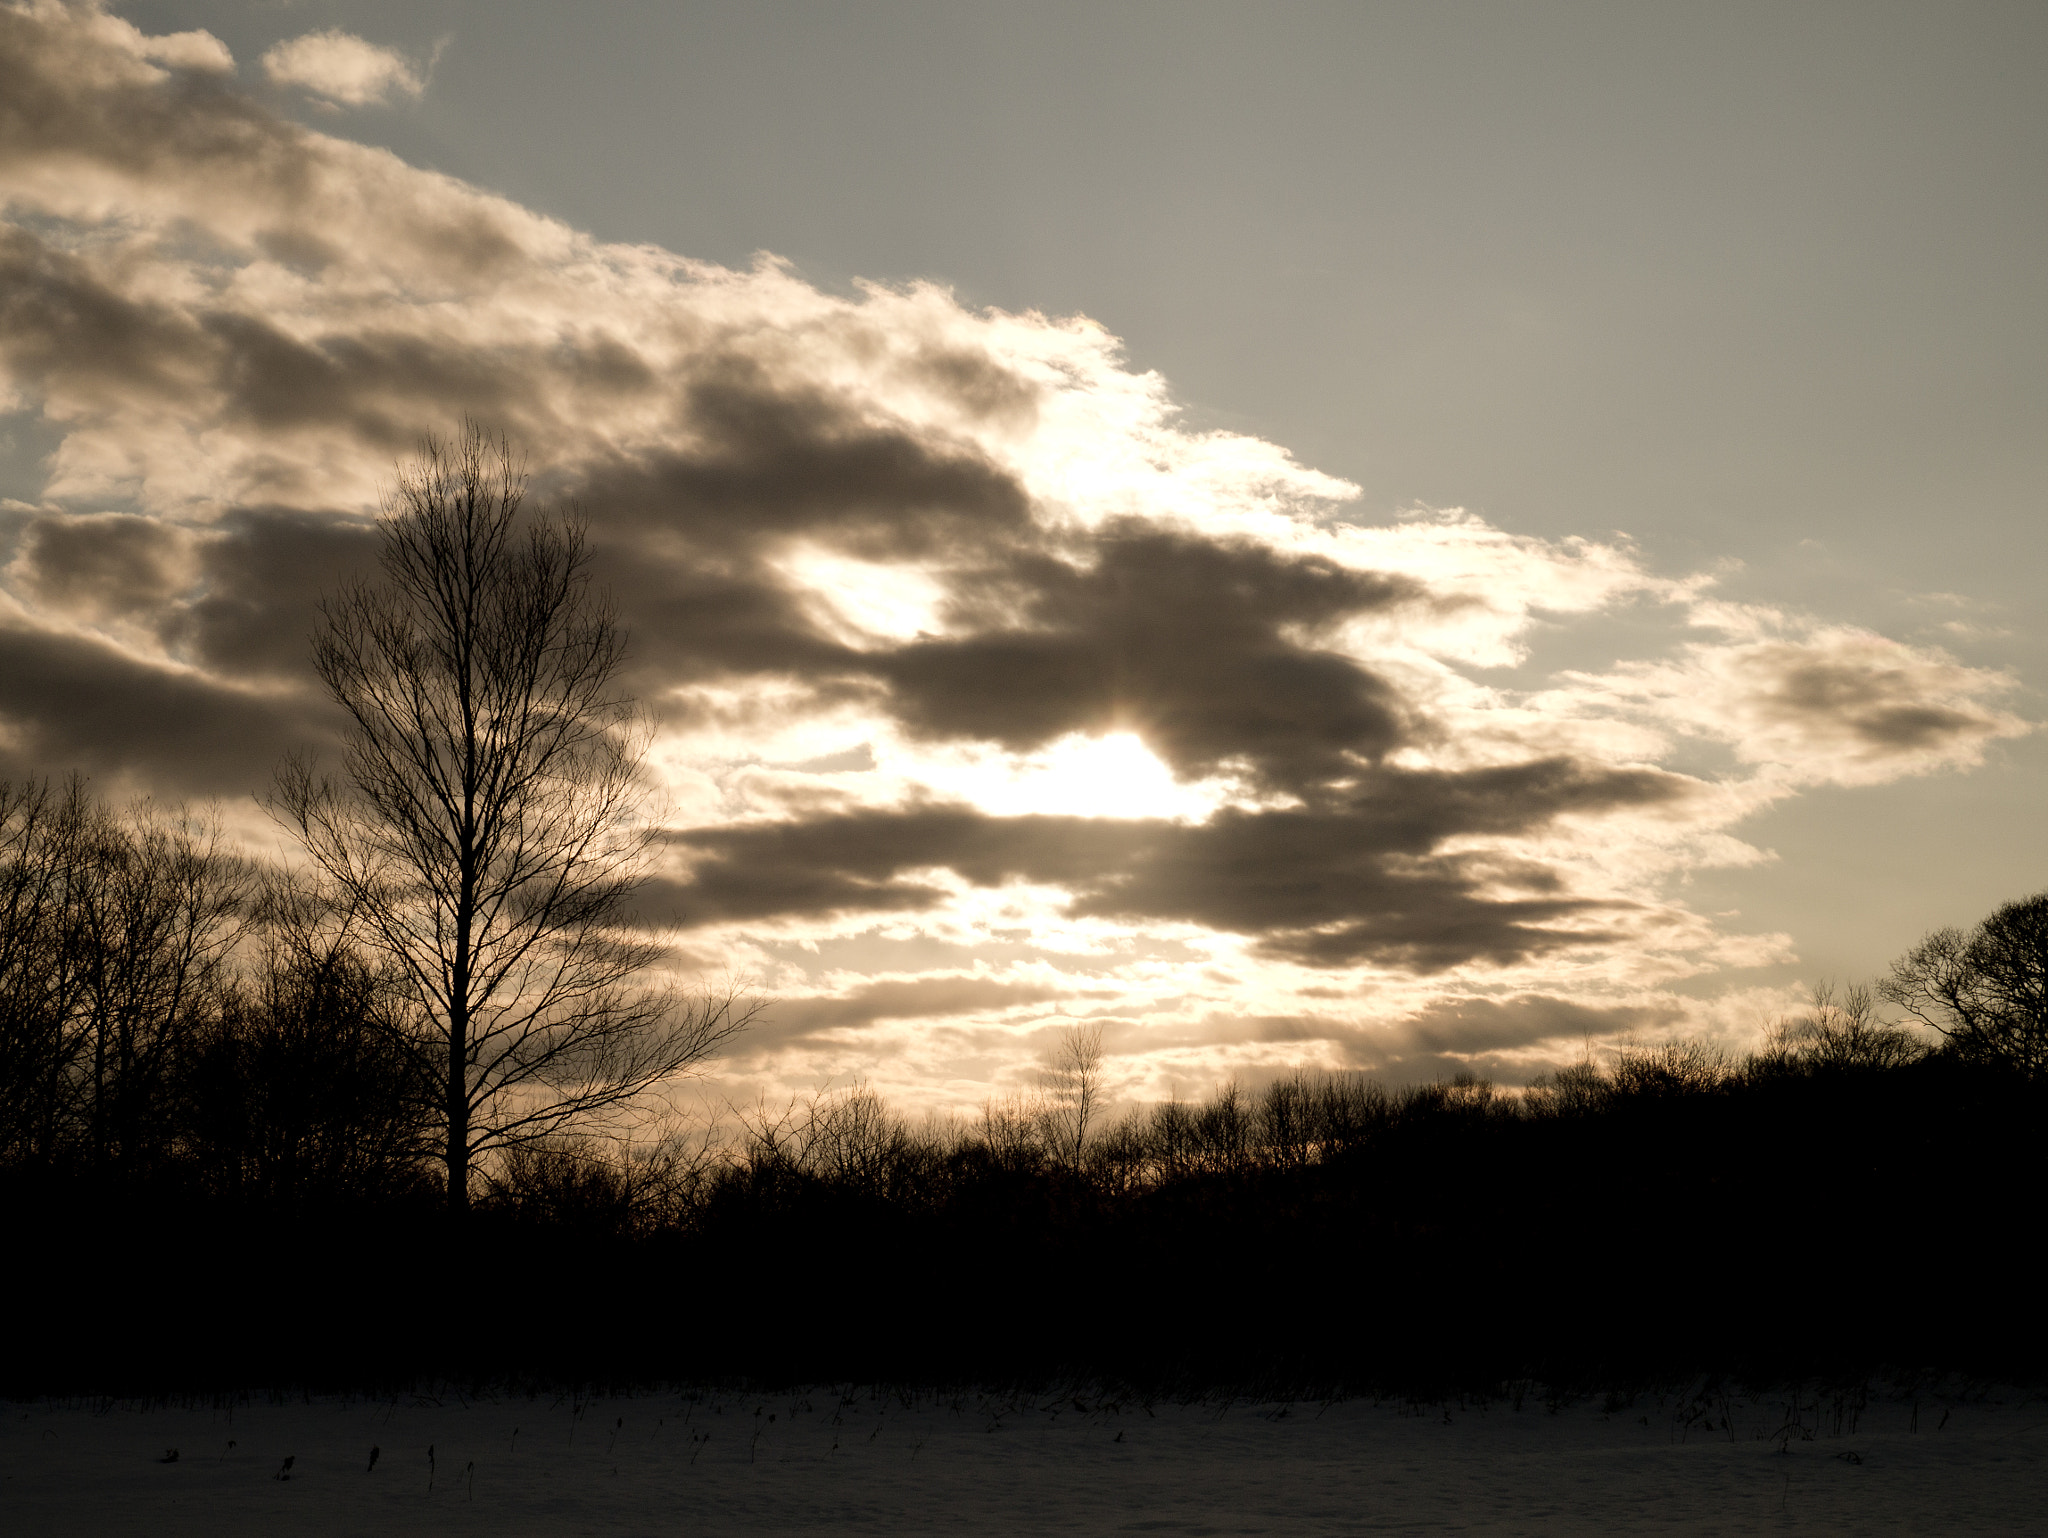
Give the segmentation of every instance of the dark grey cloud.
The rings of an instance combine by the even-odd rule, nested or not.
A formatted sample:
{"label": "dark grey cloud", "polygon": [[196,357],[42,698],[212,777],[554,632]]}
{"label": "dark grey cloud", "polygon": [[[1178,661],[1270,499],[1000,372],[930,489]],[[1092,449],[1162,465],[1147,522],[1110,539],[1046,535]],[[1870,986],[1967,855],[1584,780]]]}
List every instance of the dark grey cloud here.
{"label": "dark grey cloud", "polygon": [[555,390],[571,389],[587,408],[653,389],[646,365],[614,338],[601,334],[540,344],[479,344],[400,330],[357,329],[303,339],[252,313],[223,308],[182,308],[123,292],[114,274],[23,229],[0,227],[0,365],[36,394],[104,407],[116,401],[168,404],[212,399],[221,422],[262,432],[310,429],[347,434],[371,458],[394,458],[415,446],[422,431],[446,427],[468,414],[552,443]]}
{"label": "dark grey cloud", "polygon": [[214,348],[189,316],[166,305],[122,293],[77,256],[58,250],[24,229],[0,225],[0,365],[34,392],[46,392],[57,379],[73,397],[98,401],[110,396],[170,403],[186,399],[208,373]]}
{"label": "dark grey cloud", "polygon": [[696,861],[691,880],[664,883],[657,894],[688,924],[929,907],[944,895],[914,873],[942,867],[981,887],[1017,880],[1065,887],[1076,915],[1143,921],[1179,920],[1252,936],[1264,952],[1310,965],[1337,967],[1368,961],[1426,974],[1480,959],[1504,963],[1602,937],[1577,919],[1622,905],[1572,896],[1542,867],[1513,873],[1527,896],[1494,896],[1497,868],[1473,857],[1438,853],[1439,845],[1462,834],[1510,835],[1540,828],[1560,815],[1672,804],[1691,793],[1692,783],[1674,775],[1552,761],[1462,773],[1381,770],[1344,806],[1257,811],[1225,808],[1203,824],[1055,816],[992,817],[962,806],[854,812],[795,821],[689,830],[673,837]]}
{"label": "dark grey cloud", "polygon": [[167,162],[181,170],[190,156],[217,159],[251,147],[223,130],[235,123],[257,127],[265,140],[274,136],[274,116],[214,82],[187,75],[161,90],[135,90],[140,74],[127,57],[111,68],[107,41],[89,26],[89,15],[29,11],[11,6],[0,8],[0,165],[90,158],[144,174]]}
{"label": "dark grey cloud", "polygon": [[[957,557],[1000,547],[1027,548],[1035,538],[1027,496],[1013,478],[969,448],[875,419],[859,402],[774,380],[759,364],[735,354],[713,355],[696,362],[676,401],[678,437],[688,446],[586,459],[544,487],[590,516],[600,571],[633,634],[636,676],[650,693],[684,683],[752,674],[801,677],[825,691],[881,693],[872,660],[821,629],[811,602],[774,564],[794,540],[807,540],[865,560]],[[976,374],[975,389],[995,388]]]}
{"label": "dark grey cloud", "polygon": [[1540,992],[1497,998],[1455,996],[1434,1001],[1415,1016],[1389,1030],[1351,1028],[1331,1033],[1346,1065],[1397,1083],[1442,1083],[1469,1072],[1498,1085],[1524,1085],[1552,1063],[1577,1056],[1586,1040],[1608,1040],[1631,1033],[1658,1034],[1683,1025],[1687,1011],[1671,998],[1654,1004],[1591,1004]]}
{"label": "dark grey cloud", "polygon": [[182,794],[236,797],[264,790],[275,762],[287,751],[332,742],[336,721],[310,670],[310,638],[323,594],[374,563],[374,528],[360,517],[269,508],[232,510],[210,529],[193,530],[125,513],[34,517],[23,522],[9,575],[22,592],[50,612],[129,621],[157,634],[169,655],[186,666],[164,665],[92,636],[37,629],[24,617],[0,630],[0,727],[13,740],[7,773],[39,775],[79,770],[124,776]]}
{"label": "dark grey cloud", "polygon": [[321,599],[349,578],[374,569],[377,544],[375,526],[360,517],[271,508],[242,508],[230,512],[194,543],[198,572],[192,596],[161,611],[159,633],[174,652],[221,673],[242,677],[289,678],[311,687],[310,642]]}
{"label": "dark grey cloud", "polygon": [[650,890],[649,903],[668,901],[684,925],[789,916],[916,910],[935,905],[944,891],[907,873],[947,867],[978,885],[993,886],[1016,877],[1076,885],[1101,880],[1161,831],[1148,821],[1046,816],[995,818],[964,805],[862,810],[808,819],[683,830],[669,835],[673,844],[697,860],[688,880],[664,882]]}
{"label": "dark grey cloud", "polygon": [[[878,412],[872,393],[825,387],[764,356],[746,330],[695,323],[695,346],[663,375],[630,340],[597,326],[537,344],[370,323],[311,333],[247,311],[202,303],[184,312],[128,296],[90,262],[14,231],[0,257],[20,317],[9,333],[9,370],[45,391],[215,397],[219,420],[256,432],[341,431],[370,455],[401,454],[419,430],[462,410],[523,433],[565,467],[549,481],[591,513],[603,569],[635,638],[636,681],[652,696],[699,679],[771,675],[891,711],[914,738],[976,740],[1027,750],[1071,732],[1131,729],[1186,777],[1240,766],[1266,787],[1311,795],[1385,755],[1413,726],[1410,707],[1386,681],[1313,637],[1344,619],[1427,597],[1421,585],[1127,517],[1092,535],[1047,524],[1018,480],[970,442]],[[194,178],[237,145],[244,160],[213,196],[262,195],[275,210],[250,238],[309,272],[361,254],[350,230],[299,226],[294,211],[316,210],[347,149],[274,119],[199,76],[101,90],[75,33],[59,26],[40,39],[39,101],[53,78],[71,80],[58,129],[0,119],[19,147],[51,146],[139,170],[165,155]],[[210,667],[288,674],[290,602],[311,597],[266,552],[284,536],[244,522],[205,542],[202,592],[164,617],[164,636]],[[902,646],[853,648],[821,628],[814,605],[776,563],[798,539],[871,561],[916,561],[943,568],[947,635]],[[888,365],[971,420],[1029,425],[1042,389],[975,348],[932,341]],[[476,231],[509,212],[464,195],[429,210],[411,188],[395,211],[407,239],[461,260],[472,284],[507,257]],[[605,395],[642,404],[665,399],[675,425],[666,447],[605,455],[563,424]],[[306,497],[302,471],[279,469],[272,493]],[[301,552],[331,570],[308,532],[300,530]]]}
{"label": "dark grey cloud", "polygon": [[1773,659],[1783,663],[1764,693],[1764,711],[1780,720],[1808,723],[1831,722],[1876,751],[1907,753],[1938,750],[1955,740],[1982,737],[1987,727],[1982,709],[1954,709],[1927,701],[1924,681],[1853,664],[1789,652]]}
{"label": "dark grey cloud", "polygon": [[[620,534],[606,521],[593,525],[597,575],[616,602],[631,639],[629,664],[636,688],[653,697],[681,685],[756,675],[803,679],[816,688],[842,691],[864,680],[859,655],[836,638],[821,634],[801,595],[759,560],[719,561],[692,559],[687,549],[653,534]],[[860,692],[879,696],[880,686],[869,682]]]}
{"label": "dark grey cloud", "polygon": [[[1521,1085],[1543,1070],[1542,1064],[1577,1055],[1586,1042],[1609,1041],[1635,1032],[1650,1037],[1682,1025],[1685,1009],[1672,998],[1648,1004],[1600,1004],[1533,991],[1503,996],[1453,994],[1435,999],[1402,1021],[1360,1020],[1355,1012],[1336,1007],[1322,1012],[1263,1015],[1214,1014],[1153,1037],[1149,1045],[1159,1050],[1248,1041],[1294,1048],[1322,1045],[1334,1049],[1334,1065],[1367,1072],[1395,1084],[1442,1082],[1462,1073],[1475,1073],[1500,1085]],[[1294,1070],[1271,1066],[1241,1076],[1254,1087]],[[1348,997],[1343,990],[1296,989],[1296,997]]]}
{"label": "dark grey cloud", "polygon": [[1369,960],[1427,974],[1481,958],[1502,963],[1604,936],[1556,923],[1623,905],[1570,896],[1552,870],[1526,865],[1507,873],[1527,895],[1509,898],[1487,895],[1501,873],[1497,861],[1439,852],[1445,842],[1464,835],[1510,836],[1539,829],[1561,815],[1671,805],[1691,794],[1693,783],[1660,771],[1607,769],[1560,758],[1470,772],[1376,770],[1344,804],[1267,812],[1226,808],[1198,827],[1180,828],[1132,860],[1122,878],[1080,893],[1074,910],[1085,915],[1179,919],[1260,937],[1261,950],[1313,966],[1346,966]]}
{"label": "dark grey cloud", "polygon": [[1043,390],[981,351],[955,346],[934,346],[917,349],[903,369],[933,391],[958,403],[972,416],[997,423],[1012,431],[1023,431],[1035,424]]}
{"label": "dark grey cloud", "polygon": [[207,313],[201,322],[217,349],[212,378],[224,394],[223,417],[262,430],[346,426],[367,448],[399,453],[415,443],[423,425],[437,424],[449,414],[449,402],[461,402],[470,413],[502,421],[528,415],[536,386],[517,357],[497,356],[491,348],[453,347],[414,335],[349,334],[301,340],[256,317],[232,312]]}
{"label": "dark grey cloud", "polygon": [[99,617],[148,616],[185,587],[185,539],[181,531],[152,519],[122,514],[35,517],[21,532],[13,574],[24,589],[41,604],[54,609]]}
{"label": "dark grey cloud", "polygon": [[[1404,1025],[1400,1050],[1404,1058],[1418,1052],[1468,1054],[1511,1051],[1552,1042],[1607,1038],[1630,1031],[1653,1032],[1673,1025],[1683,1016],[1677,1005],[1595,1005],[1550,995],[1531,993],[1502,997],[1451,997],[1435,1000]],[[1386,1052],[1385,1043],[1359,1042],[1361,1048]]]}
{"label": "dark grey cloud", "polygon": [[262,431],[309,427],[346,431],[371,455],[394,457],[415,444],[421,431],[469,411],[516,423],[546,419],[537,406],[539,361],[509,348],[503,353],[403,334],[348,334],[302,341],[255,316],[225,310],[183,309],[123,292],[108,272],[23,230],[0,227],[0,365],[37,395],[103,408],[118,402],[175,406],[215,398],[222,420]]}
{"label": "dark grey cloud", "polygon": [[1073,997],[1071,989],[978,976],[930,974],[914,978],[877,980],[837,995],[782,999],[771,1004],[744,1043],[743,1051],[758,1052],[809,1042],[833,1032],[854,1030],[885,1020],[924,1020],[996,1011]]}
{"label": "dark grey cloud", "polygon": [[835,396],[798,380],[778,379],[763,364],[736,351],[713,351],[691,363],[674,401],[676,428],[689,447],[587,461],[578,467],[570,491],[580,504],[605,511],[606,524],[681,540],[699,558],[715,562],[757,553],[793,536],[817,536],[852,555],[878,560],[954,554],[996,542],[1035,539],[1027,496],[1016,480],[969,447],[876,418],[869,403]]}
{"label": "dark grey cloud", "polygon": [[289,750],[331,743],[337,722],[310,669],[310,639],[322,594],[374,562],[374,528],[360,517],[257,507],[231,511],[212,528],[193,529],[129,514],[45,515],[22,519],[8,576],[18,590],[48,614],[126,623],[158,636],[171,660],[162,662],[89,634],[39,627],[25,614],[0,627],[0,734],[11,740],[5,773],[17,776],[84,771],[127,778],[177,794],[236,797],[264,790],[276,760]]}
{"label": "dark grey cloud", "polygon": [[187,671],[149,665],[107,643],[75,636],[22,629],[0,625],[0,719],[10,740],[0,759],[0,772],[15,779],[79,770],[99,776],[132,777],[137,783],[179,795],[239,797],[265,790],[273,766],[284,753],[325,736],[330,725],[317,710],[271,694],[241,691]]}
{"label": "dark grey cloud", "polygon": [[1183,776],[1207,775],[1232,759],[1250,763],[1266,783],[1298,792],[1347,775],[1399,744],[1407,728],[1408,708],[1394,688],[1346,656],[1295,640],[1350,618],[1424,598],[1424,588],[1409,580],[1350,570],[1322,558],[1290,556],[1247,541],[1216,540],[1132,519],[1117,522],[1087,544],[1082,565],[1047,553],[980,570],[955,585],[950,617],[963,624],[981,621],[980,633],[911,644],[880,656],[872,665],[891,685],[895,707],[905,724],[922,735],[986,739],[1014,749],[1033,749],[1069,732],[1131,729]]}

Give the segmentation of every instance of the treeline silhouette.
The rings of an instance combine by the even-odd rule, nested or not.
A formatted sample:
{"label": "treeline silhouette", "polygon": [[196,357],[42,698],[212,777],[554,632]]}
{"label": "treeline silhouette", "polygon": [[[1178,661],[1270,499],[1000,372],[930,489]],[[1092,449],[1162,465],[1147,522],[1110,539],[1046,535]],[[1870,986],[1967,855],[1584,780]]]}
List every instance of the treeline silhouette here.
{"label": "treeline silhouette", "polygon": [[[1629,1048],[1510,1093],[1473,1078],[1390,1090],[1361,1075],[1304,1073],[1129,1115],[1087,1142],[1077,1168],[1048,1122],[996,1108],[970,1128],[914,1129],[859,1089],[819,1101],[789,1127],[758,1127],[744,1155],[648,1203],[651,1223],[687,1235],[682,1253],[743,1259],[747,1281],[734,1361],[831,1362],[849,1375],[899,1364],[933,1376],[990,1363],[1027,1376],[1076,1367],[1153,1382],[1275,1382],[1306,1386],[1450,1386],[1529,1376],[1555,1381],[1727,1371],[1766,1377],[1887,1367],[2027,1371],[2041,1359],[2036,1311],[2000,1303],[2027,1273],[2044,1167],[2040,1087],[1825,1002],[1740,1063],[1687,1043]],[[628,1225],[635,1205],[621,1183],[610,1208]]]}
{"label": "treeline silhouette", "polygon": [[477,1204],[458,1224],[443,1211],[427,1085],[391,1044],[404,1025],[391,984],[320,901],[231,851],[214,828],[149,806],[116,813],[76,783],[0,789],[0,1171],[12,1301],[0,1392],[182,1390],[272,1382],[354,1388],[431,1376],[626,1382],[681,1377],[959,1381],[1090,1375],[1158,1386],[1445,1389],[1523,1378],[1593,1382],[1717,1371],[1767,1377],[1886,1368],[2028,1373],[2042,1365],[2034,1248],[2048,1147],[2033,1060],[1880,1022],[1868,992],[1826,993],[1738,1061],[1688,1042],[1631,1046],[1508,1091],[1474,1078],[1394,1089],[1357,1074],[1305,1073],[1103,1117],[1099,1057],[1081,1044],[1037,1096],[990,1103],[975,1120],[911,1123],[860,1086],[745,1119],[736,1137],[627,1144],[555,1138],[512,1149],[481,1173]]}

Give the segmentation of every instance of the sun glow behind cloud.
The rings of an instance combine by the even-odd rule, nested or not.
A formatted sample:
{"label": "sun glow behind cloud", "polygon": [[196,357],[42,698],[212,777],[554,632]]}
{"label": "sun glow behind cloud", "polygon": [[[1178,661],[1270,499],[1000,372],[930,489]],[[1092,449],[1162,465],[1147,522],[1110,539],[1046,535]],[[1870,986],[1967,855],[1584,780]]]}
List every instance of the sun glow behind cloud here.
{"label": "sun glow behind cloud", "polygon": [[905,777],[993,816],[1049,815],[1088,818],[1169,818],[1200,821],[1225,801],[1228,789],[1211,783],[1185,785],[1130,731],[1112,731],[1100,735],[1070,734],[1029,755],[977,754],[929,755],[905,765]]}
{"label": "sun glow behind cloud", "polygon": [[[61,439],[37,502],[0,513],[0,734],[12,773],[82,767],[140,790],[246,798],[285,750],[333,738],[304,661],[307,617],[322,590],[369,560],[377,484],[421,432],[473,415],[517,435],[538,466],[536,496],[577,499],[634,644],[634,686],[653,710],[665,843],[646,911],[680,922],[679,957],[759,975],[781,1000],[731,1070],[792,1089],[855,1072],[909,1100],[961,1105],[1025,1072],[1045,1032],[1070,1019],[1102,1020],[1134,1094],[1299,1062],[1522,1073],[1605,1031],[1753,1027],[1755,1012],[1696,996],[1710,973],[1785,959],[1785,937],[1734,932],[1684,902],[1690,871],[1758,861],[1740,821],[1800,789],[1966,767],[2019,730],[2002,675],[1811,617],[1725,603],[1706,577],[1655,573],[1624,540],[1535,540],[1450,509],[1370,522],[1353,488],[1250,436],[1186,431],[1167,387],[1093,320],[969,310],[929,284],[827,295],[772,258],[743,273],[595,240],[498,197],[278,118],[230,92],[181,93],[167,69],[214,69],[203,46],[152,40],[90,7],[45,3],[1,10],[0,165],[0,392]],[[1539,638],[1625,612],[1663,626],[1651,655],[1526,677]]]}

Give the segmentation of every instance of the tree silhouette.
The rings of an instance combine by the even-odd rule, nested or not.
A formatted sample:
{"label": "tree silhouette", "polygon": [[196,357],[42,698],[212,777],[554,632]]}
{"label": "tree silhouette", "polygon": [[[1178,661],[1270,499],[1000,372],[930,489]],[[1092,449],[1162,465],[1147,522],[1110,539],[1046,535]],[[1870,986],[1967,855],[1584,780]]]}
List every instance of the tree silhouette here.
{"label": "tree silhouette", "polygon": [[396,964],[410,1001],[408,1042],[434,1077],[450,1212],[465,1212],[480,1155],[558,1134],[577,1121],[619,1109],[656,1083],[705,1058],[751,1014],[732,989],[688,998],[638,981],[663,952],[659,941],[628,923],[627,906],[643,875],[651,826],[641,815],[644,718],[617,686],[624,639],[608,601],[591,586],[584,526],[576,518],[520,518],[526,476],[506,443],[469,424],[452,444],[430,436],[399,473],[382,518],[382,581],[356,580],[323,603],[314,648],[316,671],[348,716],[344,780],[323,779],[303,755],[280,769],[273,807],[361,921],[364,941]]}
{"label": "tree silhouette", "polygon": [[1041,1076],[1046,1101],[1042,1115],[1046,1142],[1056,1161],[1078,1173],[1082,1168],[1090,1127],[1100,1116],[1104,1091],[1104,1054],[1102,1026],[1075,1024],[1063,1030],[1052,1046],[1049,1061]]}
{"label": "tree silhouette", "polygon": [[1950,926],[1933,932],[1897,962],[1879,988],[1880,994],[1947,1037],[1951,1050],[1963,1058],[2005,1066],[2033,1079],[2048,1071],[2048,891],[2002,905],[1968,934]]}
{"label": "tree silhouette", "polygon": [[218,1012],[232,951],[247,922],[249,866],[225,847],[217,824],[144,801],[116,815],[74,776],[60,791],[47,783],[0,784],[0,1158],[48,1165],[72,1159],[99,1170],[139,1171],[165,1152],[169,1142],[178,1065],[203,1025]]}

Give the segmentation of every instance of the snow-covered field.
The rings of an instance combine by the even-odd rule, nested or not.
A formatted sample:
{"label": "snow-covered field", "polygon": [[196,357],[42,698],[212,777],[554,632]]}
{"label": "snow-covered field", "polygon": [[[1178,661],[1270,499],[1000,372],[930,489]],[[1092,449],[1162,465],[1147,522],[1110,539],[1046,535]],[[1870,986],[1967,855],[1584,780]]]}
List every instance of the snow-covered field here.
{"label": "snow-covered field", "polygon": [[1540,1391],[1487,1404],[1152,1402],[1081,1395],[901,1394],[817,1387],[773,1395],[693,1390],[607,1398],[415,1396],[178,1406],[41,1402],[7,1404],[0,1439],[0,1529],[9,1535],[463,1534],[1056,1533],[1642,1532],[2017,1533],[2048,1531],[2048,1404],[2016,1391],[1703,1396],[1699,1392],[1549,1403]]}

